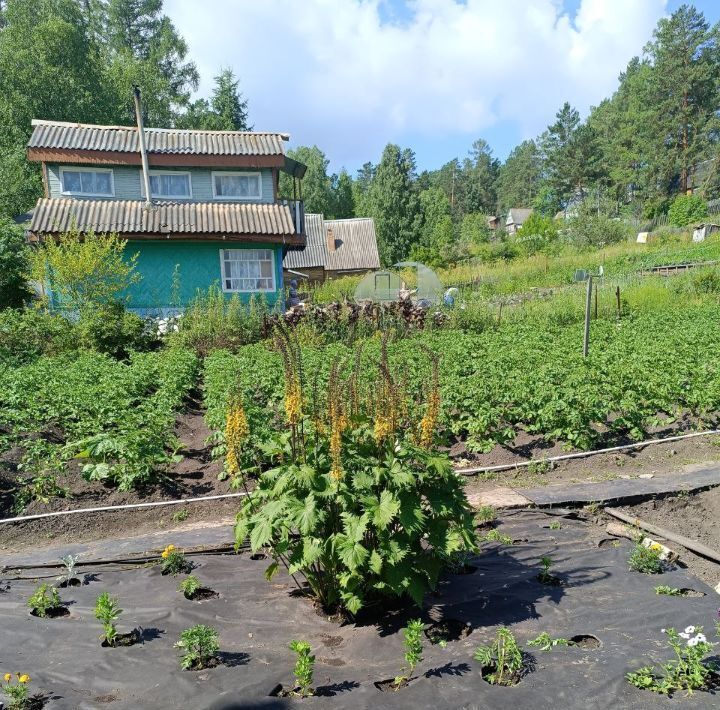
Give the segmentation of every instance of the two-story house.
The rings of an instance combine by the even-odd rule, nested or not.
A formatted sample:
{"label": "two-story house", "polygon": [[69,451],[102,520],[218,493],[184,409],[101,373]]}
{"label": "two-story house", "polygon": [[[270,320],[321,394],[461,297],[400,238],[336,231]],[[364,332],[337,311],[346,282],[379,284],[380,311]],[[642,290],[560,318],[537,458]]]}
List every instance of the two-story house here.
{"label": "two-story house", "polygon": [[[36,120],[27,148],[28,159],[41,162],[45,194],[36,204],[28,230],[31,241],[52,238],[75,227],[82,233],[114,233],[127,240],[126,255],[137,254],[137,270],[143,279],[128,289],[128,307],[143,313],[167,312],[173,305],[186,305],[198,292],[217,284],[228,297],[237,293],[244,301],[254,294],[263,294],[270,305],[283,300],[282,264],[286,249],[306,244],[302,200],[281,200],[277,197],[280,171],[292,176],[295,195],[300,196],[300,182],[307,168],[283,153],[287,134],[144,128],[144,145],[137,127],[89,125]],[[146,154],[150,199],[145,194],[146,177],[142,158],[143,146]]]}

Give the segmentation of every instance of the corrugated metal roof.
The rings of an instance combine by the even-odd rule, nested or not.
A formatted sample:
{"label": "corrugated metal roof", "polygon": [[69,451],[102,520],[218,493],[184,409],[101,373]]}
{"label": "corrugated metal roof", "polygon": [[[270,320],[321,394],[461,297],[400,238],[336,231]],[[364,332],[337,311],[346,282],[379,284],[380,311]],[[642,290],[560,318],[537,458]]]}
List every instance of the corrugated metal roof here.
{"label": "corrugated metal roof", "polygon": [[[284,269],[301,269],[322,266],[328,271],[369,270],[380,268],[380,264],[373,218],[358,218],[338,220],[324,220],[323,215],[317,214],[305,214],[307,244],[305,248],[288,250],[283,262]],[[327,229],[332,229],[336,247],[334,251],[327,250]]]}
{"label": "corrugated metal roof", "polygon": [[340,220],[325,220],[325,229],[332,229],[335,239],[336,251],[329,251],[327,255],[326,270],[368,270],[381,268],[377,245],[374,223],[373,218],[356,218]]}
{"label": "corrugated metal roof", "polygon": [[508,212],[506,224],[514,224],[521,225],[530,215],[534,211],[530,208],[511,208]]}
{"label": "corrugated metal roof", "polygon": [[287,252],[283,261],[283,268],[288,269],[305,269],[325,266],[327,251],[323,214],[306,214],[305,213],[305,222],[306,246],[301,249],[292,249]]}
{"label": "corrugated metal roof", "polygon": [[297,237],[289,207],[277,204],[215,203],[200,202],[158,203],[147,209],[145,201],[115,200],[89,200],[41,198],[36,205],[29,228],[30,232],[38,234],[64,232],[76,225],[80,231],[92,230],[98,233],[139,234],[174,234],[265,235],[275,237]]}
{"label": "corrugated metal roof", "polygon": [[[284,142],[290,137],[286,134],[276,133],[190,130],[145,128],[147,152],[152,154],[254,156],[284,156]],[[28,143],[27,148],[103,151],[130,153],[139,153],[138,128],[129,126],[107,126],[38,120],[33,120],[33,132]]]}

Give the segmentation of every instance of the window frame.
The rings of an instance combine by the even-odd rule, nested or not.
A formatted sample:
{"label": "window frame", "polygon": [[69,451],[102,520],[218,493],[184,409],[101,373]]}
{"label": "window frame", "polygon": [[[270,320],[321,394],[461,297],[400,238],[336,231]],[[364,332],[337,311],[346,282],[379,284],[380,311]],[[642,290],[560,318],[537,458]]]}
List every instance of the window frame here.
{"label": "window frame", "polygon": [[[148,174],[149,178],[153,176],[172,175],[180,175],[188,177],[189,194],[181,196],[177,195],[160,195],[152,194],[151,199],[168,200],[184,200],[188,201],[193,199],[192,171],[161,170],[149,170]],[[142,178],[142,170],[141,173],[141,198],[146,198],[144,181]],[[151,193],[152,191],[152,185],[150,185]]]}
{"label": "window frame", "polygon": [[[211,178],[213,199],[225,201],[257,201],[263,199],[263,183],[261,171],[211,171]],[[234,177],[238,176],[251,177],[256,177],[258,185],[258,195],[245,197],[241,196],[234,196],[218,195],[216,187],[216,176],[221,176]]]}
{"label": "window frame", "polygon": [[[222,247],[219,251],[221,286],[223,293],[236,294],[276,293],[278,289],[276,272],[277,268],[277,257],[275,249],[268,247],[257,246],[259,247],[244,248]],[[271,271],[272,287],[268,289],[255,289],[251,290],[233,289],[226,288],[225,264],[224,251],[233,251],[246,253],[249,251],[259,251],[257,250],[269,251],[271,255]]]}
{"label": "window frame", "polygon": [[[59,175],[60,179],[61,195],[85,197],[98,197],[111,198],[115,197],[114,172],[113,168],[108,168],[69,166],[60,166]],[[110,193],[90,193],[88,192],[65,190],[64,177],[67,172],[80,173],[108,173],[110,176]]]}

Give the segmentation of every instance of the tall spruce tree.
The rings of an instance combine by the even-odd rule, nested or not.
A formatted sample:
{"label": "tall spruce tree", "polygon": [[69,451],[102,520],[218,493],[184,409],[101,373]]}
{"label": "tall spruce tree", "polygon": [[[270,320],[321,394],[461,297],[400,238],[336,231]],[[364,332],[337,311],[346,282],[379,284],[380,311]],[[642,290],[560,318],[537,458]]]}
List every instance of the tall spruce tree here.
{"label": "tall spruce tree", "polygon": [[331,214],[333,218],[340,219],[350,218],[356,216],[355,211],[355,199],[352,178],[344,168],[338,175],[333,175],[331,180],[332,186],[332,205]]}
{"label": "tall spruce tree", "polygon": [[204,98],[199,99],[191,103],[183,114],[178,117],[176,124],[179,128],[211,130],[246,131],[253,130],[248,121],[248,101],[239,91],[239,82],[230,68],[221,70],[220,74],[215,77],[215,84],[210,102]]}
{"label": "tall spruce tree", "polygon": [[394,263],[407,257],[418,237],[419,203],[413,183],[415,176],[415,157],[412,151],[389,143],[384,150],[368,190],[367,199],[367,208],[370,216],[374,217],[380,255],[382,262],[387,265]]}

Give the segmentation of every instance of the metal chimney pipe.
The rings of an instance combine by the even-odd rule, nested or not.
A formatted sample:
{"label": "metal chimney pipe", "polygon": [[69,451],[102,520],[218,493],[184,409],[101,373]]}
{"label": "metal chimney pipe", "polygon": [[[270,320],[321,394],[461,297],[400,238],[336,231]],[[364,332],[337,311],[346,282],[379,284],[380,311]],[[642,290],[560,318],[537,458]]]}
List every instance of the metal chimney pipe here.
{"label": "metal chimney pipe", "polygon": [[139,142],[142,164],[143,178],[146,200],[146,207],[152,207],[152,200],[150,186],[149,166],[145,141],[141,102],[141,92],[139,86],[134,86],[134,100],[137,123],[138,128]]}

